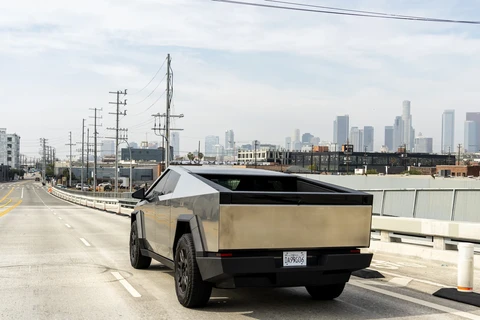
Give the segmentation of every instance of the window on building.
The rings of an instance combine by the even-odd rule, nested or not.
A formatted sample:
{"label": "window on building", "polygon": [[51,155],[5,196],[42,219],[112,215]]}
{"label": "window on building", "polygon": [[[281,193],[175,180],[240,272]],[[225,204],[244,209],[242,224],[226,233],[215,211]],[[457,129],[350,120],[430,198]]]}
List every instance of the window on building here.
{"label": "window on building", "polygon": [[11,136],[10,138],[9,136],[7,139],[8,142],[11,142],[12,140]]}
{"label": "window on building", "polygon": [[12,158],[11,157],[7,157],[7,161],[12,161]]}
{"label": "window on building", "polygon": [[12,151],[8,150],[10,151],[7,151],[7,154],[10,155],[12,154]]}
{"label": "window on building", "polygon": [[7,144],[7,148],[12,148],[12,144]]}

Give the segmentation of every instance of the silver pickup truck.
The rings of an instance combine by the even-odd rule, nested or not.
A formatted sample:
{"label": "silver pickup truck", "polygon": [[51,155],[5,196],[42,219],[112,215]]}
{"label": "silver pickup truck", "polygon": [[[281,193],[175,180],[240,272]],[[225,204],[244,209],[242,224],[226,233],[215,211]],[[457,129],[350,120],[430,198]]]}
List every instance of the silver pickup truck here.
{"label": "silver pickup truck", "polygon": [[314,299],[334,299],[341,294],[353,271],[369,267],[373,255],[360,253],[360,248],[369,247],[373,196],[365,193],[293,175],[253,169],[191,166],[187,167],[170,166],[148,190],[140,189],[134,193],[133,197],[140,200],[131,215],[130,260],[133,267],[138,269],[149,268],[152,258],[174,270],[175,288],[179,302],[186,307],[201,307],[207,304],[213,288],[262,287],[285,287],[304,286]]}

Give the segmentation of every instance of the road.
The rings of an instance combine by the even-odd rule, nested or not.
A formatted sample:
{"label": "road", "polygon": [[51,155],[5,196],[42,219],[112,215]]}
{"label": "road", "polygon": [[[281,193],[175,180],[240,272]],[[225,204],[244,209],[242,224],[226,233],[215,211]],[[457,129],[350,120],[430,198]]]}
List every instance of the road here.
{"label": "road", "polygon": [[320,302],[311,300],[304,288],[214,290],[211,301],[205,309],[189,310],[180,306],[176,300],[172,271],[155,262],[148,270],[135,270],[130,266],[128,245],[130,221],[128,217],[77,206],[51,196],[40,183],[31,181],[14,182],[0,185],[0,207],[0,217],[0,319],[210,319],[436,319],[480,319],[480,311],[474,307],[434,297],[427,293],[383,280],[369,280],[353,277],[342,295],[334,301]]}

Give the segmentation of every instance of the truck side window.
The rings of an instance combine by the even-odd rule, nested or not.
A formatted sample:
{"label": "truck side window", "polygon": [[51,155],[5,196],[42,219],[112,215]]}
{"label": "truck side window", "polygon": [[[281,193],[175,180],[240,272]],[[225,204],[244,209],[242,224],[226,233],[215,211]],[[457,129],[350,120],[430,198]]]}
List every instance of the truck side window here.
{"label": "truck side window", "polygon": [[177,173],[173,171],[171,171],[170,170],[168,179],[164,188],[164,194],[174,193],[173,192],[180,178],[180,174]]}
{"label": "truck side window", "polygon": [[171,172],[172,171],[169,171],[165,173],[149,193],[147,197],[149,201],[152,201],[157,197],[163,194],[164,194],[164,189],[168,179]]}

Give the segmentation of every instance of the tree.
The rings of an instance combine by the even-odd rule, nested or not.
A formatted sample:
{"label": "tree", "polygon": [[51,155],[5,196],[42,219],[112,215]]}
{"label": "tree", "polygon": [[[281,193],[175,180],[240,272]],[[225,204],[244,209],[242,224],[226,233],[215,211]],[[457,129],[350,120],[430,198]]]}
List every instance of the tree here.
{"label": "tree", "polygon": [[191,152],[190,151],[187,155],[187,158],[191,161],[193,161],[195,157],[193,153]]}
{"label": "tree", "polygon": [[[62,172],[63,177],[67,177],[65,178],[69,179],[69,169],[67,168],[65,168]],[[72,180],[76,180],[76,178],[72,170]]]}
{"label": "tree", "polygon": [[200,152],[198,154],[198,159],[201,160],[204,158],[204,154]]}

